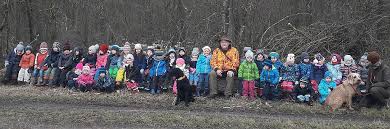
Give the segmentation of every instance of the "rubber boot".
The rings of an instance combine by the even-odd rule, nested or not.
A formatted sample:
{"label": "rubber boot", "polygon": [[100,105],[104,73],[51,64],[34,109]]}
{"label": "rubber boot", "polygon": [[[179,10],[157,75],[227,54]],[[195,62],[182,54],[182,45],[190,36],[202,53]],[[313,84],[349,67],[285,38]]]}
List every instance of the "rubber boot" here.
{"label": "rubber boot", "polygon": [[43,82],[42,78],[40,76],[37,81],[37,85],[36,83],[37,86],[41,86]]}
{"label": "rubber boot", "polygon": [[35,77],[31,77],[30,81],[29,85],[30,83],[30,86],[34,86],[36,82],[36,78]]}

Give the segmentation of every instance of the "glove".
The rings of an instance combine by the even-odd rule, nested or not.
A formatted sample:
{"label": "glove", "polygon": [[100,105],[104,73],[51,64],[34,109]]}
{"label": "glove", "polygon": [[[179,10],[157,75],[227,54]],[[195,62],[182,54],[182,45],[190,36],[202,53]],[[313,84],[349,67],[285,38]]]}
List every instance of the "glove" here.
{"label": "glove", "polygon": [[9,61],[5,61],[4,67],[5,66],[6,68],[9,64]]}
{"label": "glove", "polygon": [[144,69],[141,69],[140,72],[142,75],[144,73]]}

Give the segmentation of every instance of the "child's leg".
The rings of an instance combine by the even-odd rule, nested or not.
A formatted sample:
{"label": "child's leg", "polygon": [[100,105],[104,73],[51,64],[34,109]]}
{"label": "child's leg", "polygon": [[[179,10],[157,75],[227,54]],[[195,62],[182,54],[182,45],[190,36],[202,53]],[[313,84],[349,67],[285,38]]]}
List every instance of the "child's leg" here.
{"label": "child's leg", "polygon": [[23,79],[25,79],[23,81],[27,83],[31,82],[30,81],[31,74],[29,69],[27,69],[23,72],[25,72],[24,75]]}
{"label": "child's leg", "polygon": [[17,65],[12,65],[11,68],[12,66],[11,71],[11,80],[15,80],[14,81],[18,79],[18,74],[21,68]]}
{"label": "child's leg", "polygon": [[243,80],[242,82],[243,90],[242,94],[245,98],[246,97],[248,96],[249,88],[249,83],[248,85],[249,81]]}
{"label": "child's leg", "polygon": [[210,91],[209,90],[209,74],[207,73],[205,74],[204,75],[204,80],[203,84],[204,88],[203,86],[204,90],[204,95],[209,95]]}
{"label": "child's leg", "polygon": [[248,86],[249,94],[250,99],[255,99],[255,90],[254,92],[255,88],[255,81],[250,81],[248,82],[249,88]]}
{"label": "child's leg", "polygon": [[298,94],[297,99],[299,102],[304,102],[305,100],[305,96],[301,95],[299,95]]}
{"label": "child's leg", "polygon": [[23,68],[21,68],[18,73],[17,80],[18,82],[22,82],[24,79],[23,80],[24,75],[25,71],[24,73],[25,69]]}

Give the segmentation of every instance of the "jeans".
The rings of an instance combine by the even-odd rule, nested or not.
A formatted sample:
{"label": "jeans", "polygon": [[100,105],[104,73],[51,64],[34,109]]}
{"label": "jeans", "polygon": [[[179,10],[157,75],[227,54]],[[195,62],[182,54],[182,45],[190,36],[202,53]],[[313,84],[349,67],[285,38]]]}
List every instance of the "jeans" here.
{"label": "jeans", "polygon": [[209,88],[209,74],[207,73],[201,73],[200,75],[199,73],[199,78],[197,88],[197,96],[203,95],[207,95]]}

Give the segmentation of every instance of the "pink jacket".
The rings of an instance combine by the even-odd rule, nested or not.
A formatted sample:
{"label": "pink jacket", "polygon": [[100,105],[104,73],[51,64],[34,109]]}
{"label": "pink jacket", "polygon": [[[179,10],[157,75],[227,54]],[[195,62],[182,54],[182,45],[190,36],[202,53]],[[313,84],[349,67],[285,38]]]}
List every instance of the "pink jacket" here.
{"label": "pink jacket", "polygon": [[107,62],[108,56],[108,54],[100,55],[99,54],[97,55],[96,68],[105,67]]}
{"label": "pink jacket", "polygon": [[94,83],[93,76],[92,76],[89,74],[82,74],[78,76],[77,81],[78,84],[89,85]]}

